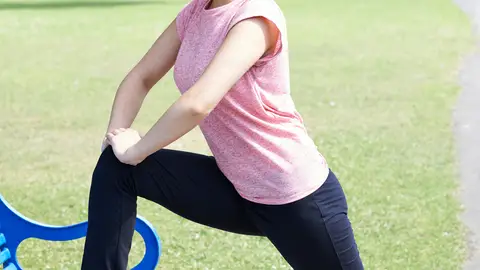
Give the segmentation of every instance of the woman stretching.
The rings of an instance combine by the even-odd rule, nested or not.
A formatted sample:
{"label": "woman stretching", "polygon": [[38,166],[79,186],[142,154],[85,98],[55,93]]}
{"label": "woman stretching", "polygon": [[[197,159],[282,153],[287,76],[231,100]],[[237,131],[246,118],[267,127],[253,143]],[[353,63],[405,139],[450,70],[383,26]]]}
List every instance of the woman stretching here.
{"label": "woman stretching", "polygon": [[[136,66],[126,77],[117,91],[101,156],[93,173],[89,202],[88,229],[82,265],[82,270],[126,269],[135,225],[137,196],[148,199],[189,220],[214,228],[234,233],[267,237],[295,270],[342,269],[363,269],[347,213],[347,203],[339,182],[307,133],[290,95],[288,48],[285,18],[274,0],[193,0],[182,10]],[[182,95],[143,137],[130,128],[148,91],[173,67],[176,83]],[[214,156],[164,149],[170,144],[197,126],[198,124]]]}

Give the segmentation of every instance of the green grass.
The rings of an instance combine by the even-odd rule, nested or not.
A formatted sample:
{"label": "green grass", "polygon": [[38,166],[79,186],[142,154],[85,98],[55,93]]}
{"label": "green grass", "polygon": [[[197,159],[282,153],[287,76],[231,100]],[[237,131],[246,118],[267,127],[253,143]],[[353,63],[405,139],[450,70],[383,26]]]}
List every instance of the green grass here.
{"label": "green grass", "polygon": [[[338,175],[347,193],[352,221],[366,269],[459,269],[466,254],[463,228],[457,217],[460,210],[456,195],[456,173],[451,131],[451,110],[459,90],[456,84],[456,70],[471,41],[469,25],[465,16],[448,0],[335,1],[319,0],[300,1],[280,0],[289,24],[292,90],[298,108],[304,117],[311,135]],[[94,4],[90,1],[69,2],[21,1],[0,2],[0,192],[20,211],[30,217],[46,223],[64,225],[85,220],[90,176],[97,158],[113,95],[119,82],[176,14],[185,0],[130,4],[108,1]],[[160,269],[288,269],[287,265],[267,240],[222,233],[183,220],[154,204],[141,201],[139,212],[154,224],[162,238],[164,246]],[[78,269],[83,241],[52,243],[30,240],[21,246],[21,261],[27,269]],[[145,131],[178,95],[170,74],[154,88],[135,126]],[[196,130],[171,147],[201,152],[209,152],[200,133]],[[137,236],[131,263],[138,262],[143,250]]]}

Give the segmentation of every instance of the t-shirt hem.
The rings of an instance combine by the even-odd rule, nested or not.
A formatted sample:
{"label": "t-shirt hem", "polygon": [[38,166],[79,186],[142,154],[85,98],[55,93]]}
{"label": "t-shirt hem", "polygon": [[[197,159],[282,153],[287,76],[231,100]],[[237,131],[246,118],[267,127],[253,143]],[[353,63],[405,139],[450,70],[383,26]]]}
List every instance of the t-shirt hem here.
{"label": "t-shirt hem", "polygon": [[267,205],[282,205],[295,202],[296,201],[300,200],[310,195],[320,188],[325,182],[327,179],[330,172],[330,168],[326,168],[324,177],[320,178],[323,180],[318,183],[305,191],[304,192],[296,193],[286,198],[262,198],[250,197],[244,194],[239,193],[242,198],[248,201],[255,203]]}

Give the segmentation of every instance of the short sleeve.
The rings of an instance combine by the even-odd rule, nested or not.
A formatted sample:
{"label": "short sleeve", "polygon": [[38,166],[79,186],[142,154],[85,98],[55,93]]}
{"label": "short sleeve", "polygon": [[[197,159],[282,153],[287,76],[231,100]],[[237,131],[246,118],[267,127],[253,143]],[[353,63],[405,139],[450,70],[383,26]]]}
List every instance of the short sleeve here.
{"label": "short sleeve", "polygon": [[180,41],[183,41],[188,24],[192,16],[193,16],[197,0],[191,0],[188,4],[184,6],[184,7],[178,14],[176,18],[176,25],[177,33],[179,37]]}
{"label": "short sleeve", "polygon": [[285,18],[279,6],[275,2],[274,0],[249,0],[243,5],[230,24],[229,30],[237,24],[242,21],[250,18],[261,17],[265,18],[271,22],[276,26],[280,33],[278,39],[277,39],[275,48],[273,52],[267,56],[263,57],[259,62],[265,62],[281,53],[285,47],[286,43],[286,23]]}

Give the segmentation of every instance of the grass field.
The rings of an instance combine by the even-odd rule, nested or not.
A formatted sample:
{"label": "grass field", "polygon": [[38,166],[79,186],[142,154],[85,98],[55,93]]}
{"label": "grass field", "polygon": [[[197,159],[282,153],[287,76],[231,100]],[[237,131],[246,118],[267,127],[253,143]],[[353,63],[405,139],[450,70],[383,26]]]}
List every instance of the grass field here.
{"label": "grass field", "polygon": [[[456,197],[456,174],[450,123],[452,107],[459,90],[456,84],[456,71],[464,54],[468,52],[471,37],[467,19],[449,0],[385,1],[310,0],[306,1],[278,0],[288,19],[293,96],[312,136],[343,184],[350,204],[350,214],[366,269],[423,269],[428,270],[459,269],[466,254],[463,228],[457,217],[461,209]],[[185,2],[180,0],[115,2],[67,1],[0,2],[0,193],[27,216],[47,223],[64,225],[85,220],[90,176],[97,158],[114,91],[125,74],[144,53]],[[162,238],[164,246],[160,269],[289,269],[287,265],[267,240],[228,234],[190,223],[151,203],[140,201],[139,212],[154,224]],[[30,240],[21,246],[21,261],[27,269],[79,269],[83,240],[66,243],[52,243]],[[135,126],[145,132],[178,95],[170,74],[154,88]],[[194,131],[171,147],[206,153],[208,149],[199,132]],[[137,262],[143,250],[137,236],[131,263]]]}

